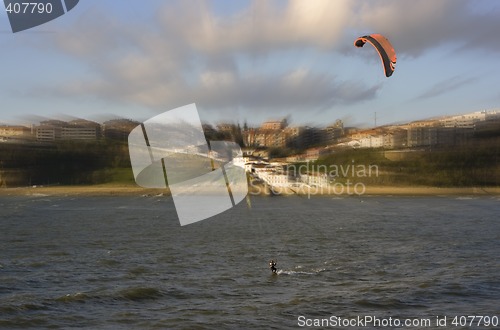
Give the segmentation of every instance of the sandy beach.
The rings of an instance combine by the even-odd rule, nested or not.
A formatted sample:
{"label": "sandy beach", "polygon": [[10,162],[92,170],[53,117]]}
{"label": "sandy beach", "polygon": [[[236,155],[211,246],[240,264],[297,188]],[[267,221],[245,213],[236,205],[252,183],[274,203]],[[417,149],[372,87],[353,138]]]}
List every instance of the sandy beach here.
{"label": "sandy beach", "polygon": [[[50,186],[7,188],[0,188],[0,196],[38,196],[42,195],[53,196],[141,196],[145,195],[152,196],[163,194],[164,195],[170,195],[169,189],[150,189],[132,185],[117,185],[107,184],[105,185],[79,186]],[[439,196],[446,195],[469,196],[475,196],[500,195],[500,187],[450,187],[446,188],[436,187],[405,187],[383,186],[366,186],[362,195],[387,195],[410,196]],[[278,194],[289,195],[361,195],[357,194],[352,191],[344,191],[341,193],[325,190],[309,189],[311,190],[292,191],[286,190],[274,191]],[[249,193],[253,195],[263,195],[263,193],[258,193],[255,189]]]}
{"label": "sandy beach", "polygon": [[420,195],[424,196],[455,195],[500,195],[500,187],[452,187],[448,188],[436,187],[375,187],[367,186],[365,194],[370,195]]}
{"label": "sandy beach", "polygon": [[0,188],[0,196],[39,196],[43,195],[52,196],[127,196],[158,195],[160,194],[169,195],[169,189],[150,189],[132,185],[91,185],[89,186],[49,186],[6,188]]}
{"label": "sandy beach", "polygon": [[[283,188],[267,188],[263,194],[286,195],[313,196],[320,196],[324,195],[329,196],[358,196],[363,195],[386,196],[392,195],[397,196],[446,196],[450,195],[457,196],[500,196],[500,187],[429,187],[421,186],[411,187],[389,186],[374,186],[364,185],[361,187],[346,189],[336,189],[332,186],[328,188],[322,187],[299,188],[295,189]],[[257,187],[252,194],[256,194],[255,191],[261,190]]]}

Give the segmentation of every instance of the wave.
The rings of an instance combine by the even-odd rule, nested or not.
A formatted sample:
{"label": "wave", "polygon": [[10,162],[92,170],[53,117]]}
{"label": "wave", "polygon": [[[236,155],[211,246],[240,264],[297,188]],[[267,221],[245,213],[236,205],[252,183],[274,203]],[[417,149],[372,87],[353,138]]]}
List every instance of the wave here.
{"label": "wave", "polygon": [[52,195],[41,193],[33,193],[31,194],[27,194],[27,196],[36,197],[48,197]]}
{"label": "wave", "polygon": [[111,292],[106,290],[99,292],[79,292],[63,295],[53,300],[59,303],[81,303],[91,301],[104,302],[110,300],[118,300],[137,301],[162,298],[161,297],[165,295],[158,289],[153,287],[131,287]]}
{"label": "wave", "polygon": [[371,308],[375,308],[391,310],[406,308],[423,307],[427,307],[422,304],[417,304],[403,301],[399,299],[391,298],[386,299],[376,299],[378,300],[363,299],[355,301],[355,304],[359,306]]}
{"label": "wave", "polygon": [[45,310],[49,309],[45,306],[40,304],[32,303],[23,303],[21,304],[16,304],[6,305],[0,306],[0,311],[2,314],[5,313],[23,312],[30,311],[34,311]]}
{"label": "wave", "polygon": [[281,269],[277,271],[277,274],[280,275],[316,275],[327,270],[324,268],[320,269],[312,269],[309,271],[303,271],[289,270],[285,270]]}
{"label": "wave", "polygon": [[133,288],[128,288],[120,291],[119,294],[120,297],[129,300],[137,301],[138,300],[155,299],[159,298],[163,295],[159,289],[150,287],[131,287]]}
{"label": "wave", "polygon": [[120,261],[112,259],[102,259],[98,261],[98,265],[99,264],[103,266],[112,267],[120,265],[121,263]]}
{"label": "wave", "polygon": [[79,292],[72,294],[67,294],[58,298],[55,299],[56,301],[61,302],[82,302],[90,298],[87,294]]}
{"label": "wave", "polygon": [[142,266],[138,266],[138,267],[133,268],[128,271],[127,275],[132,277],[136,277],[136,276],[145,274],[150,272],[151,271],[147,268]]}

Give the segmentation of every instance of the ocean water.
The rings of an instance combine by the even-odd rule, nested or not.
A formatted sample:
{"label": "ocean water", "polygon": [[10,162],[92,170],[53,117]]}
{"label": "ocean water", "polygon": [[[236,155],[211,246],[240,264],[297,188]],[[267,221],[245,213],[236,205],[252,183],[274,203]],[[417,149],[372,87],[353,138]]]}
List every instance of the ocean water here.
{"label": "ocean water", "polygon": [[[252,197],[251,209],[245,202],[222,214],[207,220],[183,227],[178,224],[171,197],[71,197],[27,196],[23,197],[0,197],[0,328],[181,329],[293,329],[305,324],[314,326],[314,320],[329,319],[321,328],[335,327],[334,320],[374,317],[384,320],[432,320],[426,328],[437,327],[436,318],[446,318],[448,328],[455,316],[479,315],[500,318],[500,198],[491,196],[478,198],[436,197],[321,197],[308,199],[300,197]],[[277,259],[278,275],[272,275],[268,267],[268,260]],[[360,324],[370,329],[375,324]]]}

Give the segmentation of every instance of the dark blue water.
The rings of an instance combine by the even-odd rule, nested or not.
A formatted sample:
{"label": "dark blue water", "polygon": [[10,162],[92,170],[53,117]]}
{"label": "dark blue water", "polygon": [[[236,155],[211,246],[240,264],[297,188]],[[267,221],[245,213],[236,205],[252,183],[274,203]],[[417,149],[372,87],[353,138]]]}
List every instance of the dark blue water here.
{"label": "dark blue water", "polygon": [[[221,215],[189,226],[179,227],[170,197],[92,197],[84,198],[39,196],[35,197],[0,197],[0,328],[69,328],[73,327],[99,329],[133,328],[186,329],[277,329],[298,328],[300,316],[311,320],[331,317],[350,318],[369,316],[398,319],[432,319],[447,316],[449,327],[452,317],[463,315],[500,316],[500,201],[498,197],[470,198],[442,197],[380,197],[342,198],[321,197],[311,199],[296,197],[252,198],[252,209],[243,203]],[[278,259],[279,275],[272,276],[267,266],[270,258]]]}

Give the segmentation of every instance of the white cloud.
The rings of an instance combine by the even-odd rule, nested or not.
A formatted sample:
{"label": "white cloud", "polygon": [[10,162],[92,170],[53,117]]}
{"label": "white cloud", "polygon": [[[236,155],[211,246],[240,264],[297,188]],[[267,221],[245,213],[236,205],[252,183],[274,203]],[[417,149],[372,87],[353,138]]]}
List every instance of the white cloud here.
{"label": "white cloud", "polygon": [[366,28],[370,31],[375,31],[387,35],[397,49],[398,53],[403,55],[418,56],[431,48],[452,43],[459,45],[473,45],[478,48],[500,52],[500,44],[489,42],[486,36],[490,37],[500,29],[499,9],[481,13],[472,9],[478,6],[491,4],[495,1],[445,0],[428,1],[424,0],[384,0],[382,1],[364,1],[359,14],[359,21],[354,24]]}
{"label": "white cloud", "polygon": [[177,8],[165,7],[159,16],[165,33],[173,32],[192,49],[202,53],[213,54],[232,52],[246,52],[265,53],[272,50],[290,47],[300,47],[304,45],[330,48],[340,39],[343,30],[349,19],[352,1],[342,0],[331,1],[327,0],[304,1],[300,0],[290,0],[285,8],[274,6],[272,1],[260,0],[251,2],[251,6],[234,16],[221,18],[213,15],[208,7],[206,1],[191,1],[180,4]]}
{"label": "white cloud", "polygon": [[[61,93],[78,95],[85,94],[109,100],[138,103],[152,108],[163,109],[199,101],[206,107],[219,110],[241,107],[264,112],[274,109],[282,110],[312,108],[317,110],[326,109],[336,104],[353,104],[375,98],[382,85],[367,85],[355,80],[342,79],[329,72],[319,72],[298,63],[265,72],[246,67],[241,63],[255,58],[271,67],[280,61],[281,54],[308,49],[319,54],[331,52],[355,52],[352,42],[360,33],[375,32],[386,34],[396,47],[399,59],[403,56],[415,57],[443,44],[452,43],[463,49],[480,49],[500,52],[500,43],[492,42],[500,26],[497,12],[478,13],[470,11],[468,7],[476,2],[461,0],[386,0],[380,1],[316,0],[312,1],[292,0],[281,6],[276,2],[259,0],[251,2],[250,6],[231,16],[216,15],[209,6],[209,1],[181,1],[167,5],[159,11],[155,22],[136,22],[112,20],[97,13],[84,13],[70,30],[56,35],[55,43],[59,49],[83,62],[92,71],[92,78],[70,80],[66,85],[58,88]],[[461,86],[469,81],[458,80],[438,86],[443,91]],[[434,95],[424,92],[428,98]]]}
{"label": "white cloud", "polygon": [[229,71],[221,72],[212,71],[203,72],[200,76],[200,81],[202,86],[206,88],[227,88],[236,83],[236,80],[233,73]]}

